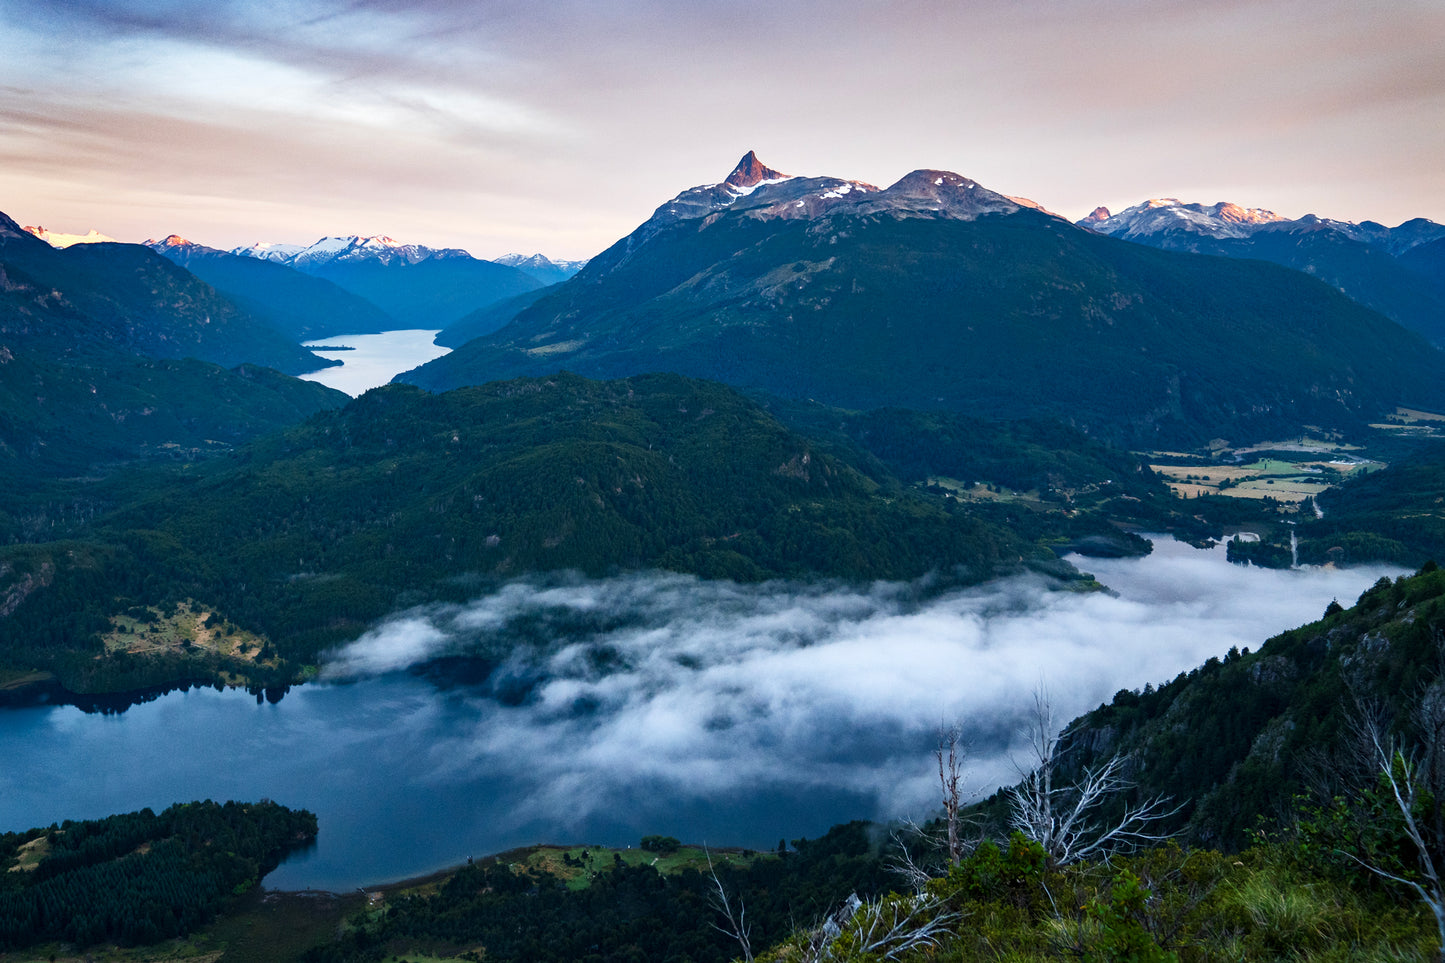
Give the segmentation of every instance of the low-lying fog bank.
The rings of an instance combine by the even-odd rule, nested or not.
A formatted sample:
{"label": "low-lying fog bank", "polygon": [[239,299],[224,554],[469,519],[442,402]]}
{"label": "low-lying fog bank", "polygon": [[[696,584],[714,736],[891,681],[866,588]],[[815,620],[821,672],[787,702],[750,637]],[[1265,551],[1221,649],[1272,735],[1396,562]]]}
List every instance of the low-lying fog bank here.
{"label": "low-lying fog bank", "polygon": [[1163,681],[1235,646],[1252,648],[1279,631],[1316,619],[1333,597],[1347,604],[1390,569],[1273,571],[1230,566],[1222,556],[1161,539],[1147,559],[1074,559],[1117,594],[1051,591],[1042,579],[1016,578],[931,598],[907,585],[735,585],[664,574],[545,584],[518,582],[467,605],[402,612],[331,655],[319,684],[297,688],[275,705],[209,689],[173,694],[115,716],[88,716],[71,707],[16,708],[0,715],[0,829],[15,829],[198,798],[268,798],[317,812],[322,830],[317,849],[282,866],[266,883],[275,888],[341,888],[409,876],[531,841],[633,843],[644,832],[730,845],[775,846],[780,836],[817,835],[837,820],[928,815],[939,796],[930,756],[939,722],[958,722],[972,743],[971,787],[987,788],[1016,778],[1009,754],[1035,688],[1047,685],[1061,723],[1125,688]]}
{"label": "low-lying fog bank", "polygon": [[1199,551],[1165,537],[1147,560],[1071,559],[1114,591],[1085,594],[1057,590],[1042,578],[1018,577],[921,601],[909,586],[888,582],[863,591],[833,585],[772,583],[747,587],[668,574],[544,583],[518,582],[468,605],[420,608],[397,616],[332,655],[322,677],[342,681],[409,669],[469,705],[475,714],[470,727],[449,734],[433,754],[440,773],[506,768],[537,786],[530,802],[562,827],[593,812],[634,806],[639,785],[668,786],[667,793],[706,797],[752,784],[843,789],[878,801],[870,816],[923,815],[938,794],[927,756],[941,722],[958,723],[972,745],[971,776],[980,788],[1014,779],[1013,752],[1035,689],[1046,686],[1061,723],[1129,688],[1166,680],[1234,647],[1255,647],[1279,631],[1319,618],[1332,598],[1348,602],[1392,568],[1278,571],[1229,565],[1221,549]]}

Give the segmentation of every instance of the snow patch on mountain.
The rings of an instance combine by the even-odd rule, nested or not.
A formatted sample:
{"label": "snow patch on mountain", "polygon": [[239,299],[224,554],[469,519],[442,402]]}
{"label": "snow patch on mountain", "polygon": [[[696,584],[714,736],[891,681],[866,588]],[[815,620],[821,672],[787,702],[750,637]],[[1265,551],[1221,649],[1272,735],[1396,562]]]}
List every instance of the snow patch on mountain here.
{"label": "snow patch on mountain", "polygon": [[1229,202],[1222,202],[1207,206],[1196,203],[1185,203],[1173,197],[1149,200],[1113,215],[1105,208],[1099,208],[1077,223],[1096,232],[1125,239],[1171,232],[1185,232],[1217,238],[1239,238],[1248,236],[1261,226],[1288,220],[1275,212],[1256,208],[1245,208]]}
{"label": "snow patch on mountain", "polygon": [[1099,207],[1075,224],[1100,233],[1127,240],[1191,236],[1221,240],[1246,239],[1266,231],[1332,231],[1359,242],[1381,248],[1396,256],[1411,248],[1445,236],[1445,226],[1423,218],[1410,220],[1392,229],[1373,221],[1357,223],[1320,217],[1309,214],[1297,219],[1289,219],[1269,210],[1243,207],[1227,201],[1209,205],[1183,202],[1174,198],[1152,199],[1113,215],[1106,207]]}
{"label": "snow patch on mountain", "polygon": [[234,248],[229,253],[258,259],[285,262],[307,248],[307,245],[288,244],[268,242],[258,242],[251,245]]}
{"label": "snow patch on mountain", "polygon": [[386,264],[399,263],[414,264],[428,260],[472,257],[466,250],[452,248],[434,248],[401,242],[386,236],[354,236],[324,237],[307,246],[263,242],[233,249],[232,254],[276,261],[305,271],[338,261],[345,262],[373,260]]}
{"label": "snow patch on mountain", "polygon": [[519,253],[510,253],[494,259],[494,263],[521,269],[532,269],[536,270],[554,268],[567,272],[575,273],[588,263],[588,259],[574,260],[552,259],[540,253],[529,255],[523,255]]}
{"label": "snow patch on mountain", "polygon": [[75,244],[104,243],[117,243],[116,239],[100,233],[93,228],[84,235],[51,231],[41,226],[26,226],[24,230],[38,238],[45,241],[55,248],[65,248]]}

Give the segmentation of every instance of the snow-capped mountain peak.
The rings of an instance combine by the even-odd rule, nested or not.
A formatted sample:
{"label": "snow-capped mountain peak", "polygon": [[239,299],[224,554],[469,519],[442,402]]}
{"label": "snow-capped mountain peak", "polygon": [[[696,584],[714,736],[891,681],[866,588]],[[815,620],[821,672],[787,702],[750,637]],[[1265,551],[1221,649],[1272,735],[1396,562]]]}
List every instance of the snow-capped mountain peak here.
{"label": "snow-capped mountain peak", "polygon": [[791,179],[791,175],[787,175],[767,167],[757,157],[754,151],[750,150],[739,162],[720,186],[729,190],[734,196],[745,197],[761,186],[779,183]]}
{"label": "snow-capped mountain peak", "polygon": [[269,242],[257,242],[251,245],[234,248],[228,253],[264,260],[287,262],[297,254],[306,249],[306,245],[289,244]]}
{"label": "snow-capped mountain peak", "polygon": [[1182,232],[1218,238],[1246,237],[1261,226],[1287,219],[1266,209],[1246,208],[1226,201],[1210,205],[1183,202],[1175,198],[1155,198],[1131,207],[1117,214],[1111,214],[1107,208],[1099,208],[1077,223],[1097,232],[1125,239],[1168,232]]}
{"label": "snow-capped mountain peak", "polygon": [[195,243],[188,240],[176,234],[171,234],[159,240],[153,239],[148,239],[143,242],[144,246],[157,250],[171,248],[183,248],[196,246]]}
{"label": "snow-capped mountain peak", "polygon": [[383,235],[367,236],[353,235],[324,237],[309,245],[261,243],[234,249],[230,253],[245,256],[277,261],[304,270],[338,261],[376,260],[388,264],[398,262],[413,264],[426,260],[446,258],[471,258],[470,254],[464,250],[452,248],[441,249],[404,243]]}
{"label": "snow-capped mountain peak", "polygon": [[25,226],[25,231],[45,241],[55,248],[64,248],[76,244],[101,243],[115,243],[116,239],[100,233],[94,228],[82,235],[51,231],[41,226]]}
{"label": "snow-capped mountain peak", "polygon": [[169,259],[184,266],[189,264],[191,257],[209,257],[226,253],[219,250],[190,241],[176,234],[171,234],[159,240],[149,239],[143,242],[144,246]]}
{"label": "snow-capped mountain peak", "polygon": [[525,255],[518,253],[510,253],[493,259],[494,263],[524,269],[559,269],[563,271],[575,272],[587,264],[587,259],[574,260],[552,259],[540,253]]}

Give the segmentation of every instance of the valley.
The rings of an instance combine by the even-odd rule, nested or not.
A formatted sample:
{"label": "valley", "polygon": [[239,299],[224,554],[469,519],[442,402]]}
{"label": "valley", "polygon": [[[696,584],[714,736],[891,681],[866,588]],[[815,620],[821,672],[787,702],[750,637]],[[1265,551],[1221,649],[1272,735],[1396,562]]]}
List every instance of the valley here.
{"label": "valley", "polygon": [[[1077,224],[948,171],[917,170],[882,189],[858,180],[782,175],[749,152],[723,182],[685,190],[590,262],[500,258],[358,235],[221,250],[181,239],[51,250],[36,233],[0,224],[0,759],[0,852],[16,871],[0,878],[1,959],[32,945],[57,958],[329,961],[628,958],[727,959],[754,949],[712,918],[729,885],[748,893],[760,957],[790,958],[821,932],[799,923],[855,895],[854,913],[897,913],[902,827],[937,823],[940,785],[928,757],[945,722],[968,734],[969,814],[992,841],[930,868],[912,882],[939,922],[934,945],[969,960],[971,934],[949,914],[987,913],[1000,938],[1031,945],[1070,926],[1083,959],[1134,926],[1167,958],[1264,957],[1285,925],[1225,894],[1268,885],[1326,893],[1366,946],[1428,945],[1418,910],[1309,849],[1336,829],[1292,794],[1309,780],[1288,761],[1341,746],[1344,677],[1389,699],[1398,738],[1414,738],[1415,691],[1438,684],[1428,649],[1439,622],[1445,362],[1416,300],[1401,308],[1266,258],[1159,240],[1145,214],[1240,232],[1237,211],[1158,206]],[[1070,776],[1126,751],[1131,782],[1178,803],[1168,814],[1180,844],[1075,867],[1008,831],[1032,701],[1044,691],[1070,739]],[[174,802],[279,799],[287,813],[227,804],[225,831],[249,840],[214,899],[169,913],[97,908],[62,926],[28,908],[52,874],[131,872],[157,851],[195,867],[216,855],[201,832],[171,832]],[[1330,225],[1378,265],[1433,242],[1431,221],[1394,230]],[[1129,893],[1131,874],[1198,917],[1169,936]],[[1073,891],[1078,914],[1047,914],[1039,892]],[[290,829],[262,838],[243,826],[256,813]],[[1368,772],[1351,784],[1337,823],[1368,793]],[[1009,865],[1007,924],[997,902],[999,866]]]}

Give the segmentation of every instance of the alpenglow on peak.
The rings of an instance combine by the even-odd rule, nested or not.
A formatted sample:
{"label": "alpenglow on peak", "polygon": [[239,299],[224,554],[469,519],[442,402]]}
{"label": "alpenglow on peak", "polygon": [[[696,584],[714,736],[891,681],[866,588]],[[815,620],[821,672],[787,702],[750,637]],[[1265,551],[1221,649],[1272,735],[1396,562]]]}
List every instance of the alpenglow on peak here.
{"label": "alpenglow on peak", "polygon": [[734,188],[751,188],[762,182],[784,180],[789,176],[766,166],[758,159],[755,152],[750,150],[742,158],[723,183]]}

